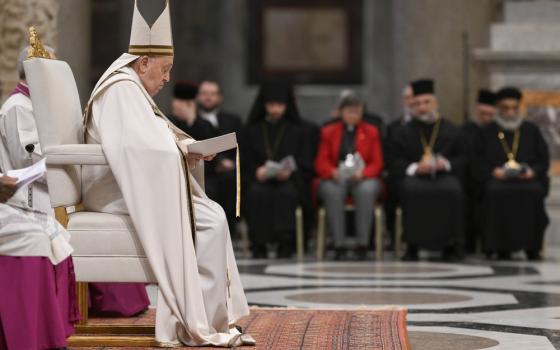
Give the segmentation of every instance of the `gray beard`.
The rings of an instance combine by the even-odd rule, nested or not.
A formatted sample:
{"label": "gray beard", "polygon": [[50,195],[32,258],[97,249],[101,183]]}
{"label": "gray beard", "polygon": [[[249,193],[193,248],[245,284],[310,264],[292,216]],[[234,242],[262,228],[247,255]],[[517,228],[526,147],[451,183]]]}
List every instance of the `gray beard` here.
{"label": "gray beard", "polygon": [[521,125],[523,121],[522,117],[518,116],[514,119],[506,119],[499,115],[498,114],[495,118],[496,123],[503,129],[509,131],[514,131],[518,129]]}
{"label": "gray beard", "polygon": [[438,113],[434,112],[432,113],[428,113],[421,115],[417,116],[418,120],[420,120],[420,121],[428,124],[432,124],[436,122],[438,118]]}

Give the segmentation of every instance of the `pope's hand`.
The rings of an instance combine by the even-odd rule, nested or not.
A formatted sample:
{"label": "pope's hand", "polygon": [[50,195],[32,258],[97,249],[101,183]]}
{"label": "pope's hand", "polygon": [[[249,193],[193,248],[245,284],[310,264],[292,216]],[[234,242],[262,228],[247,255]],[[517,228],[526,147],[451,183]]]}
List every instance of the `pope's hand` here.
{"label": "pope's hand", "polygon": [[17,179],[15,178],[10,177],[6,176],[2,176],[1,178],[0,176],[0,203],[4,203],[6,202],[13,196],[17,189],[16,185]]}

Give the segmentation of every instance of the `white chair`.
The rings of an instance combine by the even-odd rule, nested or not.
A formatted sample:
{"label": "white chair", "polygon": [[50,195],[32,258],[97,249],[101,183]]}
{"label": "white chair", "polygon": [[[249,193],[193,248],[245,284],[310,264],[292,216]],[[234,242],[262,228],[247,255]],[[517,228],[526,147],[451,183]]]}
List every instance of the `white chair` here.
{"label": "white chair", "polygon": [[129,216],[67,209],[74,207],[79,208],[82,200],[82,167],[88,165],[107,165],[101,146],[82,144],[82,111],[76,83],[70,67],[66,62],[41,58],[33,58],[23,63],[30,90],[40,142],[47,161],[47,181],[50,193],[51,204],[60,223],[67,228],[71,235],[71,243],[75,250],[73,257],[78,285],[78,294],[82,321],[77,328],[78,336],[73,336],[70,340],[70,345],[75,346],[85,345],[94,346],[154,346],[153,336],[154,326],[96,325],[88,325],[87,304],[87,282],[132,282],[155,283],[156,281],[144,252],[140,244]]}

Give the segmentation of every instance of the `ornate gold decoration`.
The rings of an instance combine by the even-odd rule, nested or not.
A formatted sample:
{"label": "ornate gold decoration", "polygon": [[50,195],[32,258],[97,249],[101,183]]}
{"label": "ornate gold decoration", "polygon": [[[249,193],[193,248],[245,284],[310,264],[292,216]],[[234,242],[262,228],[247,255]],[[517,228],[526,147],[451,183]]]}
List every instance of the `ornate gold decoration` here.
{"label": "ornate gold decoration", "polygon": [[510,148],[506,141],[504,132],[501,131],[498,133],[498,137],[507,156],[508,160],[504,166],[510,169],[520,169],[521,165],[516,161],[516,157],[519,145],[520,137],[520,133],[518,128],[514,133],[514,137],[512,147]]}
{"label": "ornate gold decoration", "polygon": [[434,157],[433,151],[436,142],[439,135],[440,126],[441,122],[441,118],[438,117],[431,134],[428,142],[424,134],[420,132],[421,141],[423,146],[424,152],[423,151],[422,161],[429,162],[433,161]]}
{"label": "ornate gold decoration", "polygon": [[51,57],[49,52],[44,48],[39,36],[35,27],[31,26],[29,29],[29,37],[30,47],[28,51],[28,59],[33,58],[43,58],[50,59]]}

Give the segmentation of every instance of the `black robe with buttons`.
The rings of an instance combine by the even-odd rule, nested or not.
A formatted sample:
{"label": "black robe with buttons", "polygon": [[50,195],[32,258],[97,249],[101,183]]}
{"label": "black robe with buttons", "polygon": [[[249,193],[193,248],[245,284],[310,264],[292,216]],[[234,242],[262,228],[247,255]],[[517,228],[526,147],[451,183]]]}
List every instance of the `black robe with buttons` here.
{"label": "black robe with buttons", "polygon": [[442,155],[450,162],[451,168],[450,172],[445,171],[439,172],[433,176],[410,176],[405,173],[407,169],[413,162],[419,162],[424,152],[421,138],[422,132],[428,141],[435,124],[428,124],[414,119],[397,129],[391,141],[391,175],[396,182],[403,214],[403,238],[408,244],[421,248],[439,250],[449,247],[464,244],[464,173],[467,160],[465,146],[460,129],[444,119],[441,120],[440,130],[432,153]]}
{"label": "black robe with buttons", "polygon": [[508,147],[512,147],[514,132],[510,131],[504,131],[494,122],[482,129],[477,145],[471,168],[482,196],[483,224],[483,247],[485,251],[511,252],[519,250],[525,250],[537,252],[541,249],[545,230],[549,221],[545,209],[545,198],[548,193],[549,187],[548,171],[549,167],[549,153],[547,145],[538,127],[530,122],[523,122],[519,128],[520,134],[519,148],[516,158],[517,162],[528,165],[535,173],[534,179],[528,180],[497,180],[492,175],[494,168],[502,166],[507,160],[506,153],[498,137],[500,131],[504,132]]}

